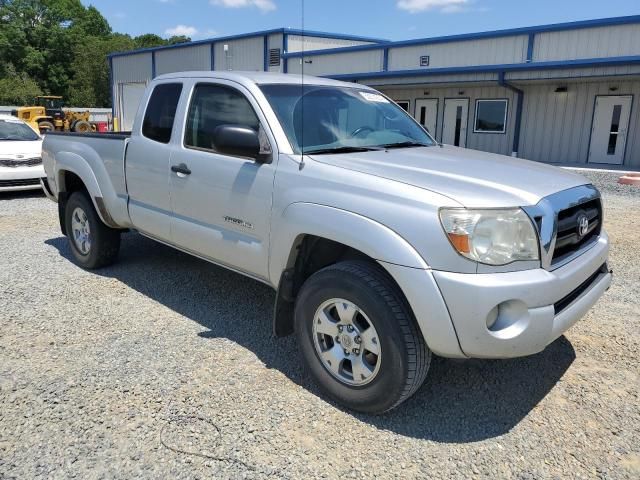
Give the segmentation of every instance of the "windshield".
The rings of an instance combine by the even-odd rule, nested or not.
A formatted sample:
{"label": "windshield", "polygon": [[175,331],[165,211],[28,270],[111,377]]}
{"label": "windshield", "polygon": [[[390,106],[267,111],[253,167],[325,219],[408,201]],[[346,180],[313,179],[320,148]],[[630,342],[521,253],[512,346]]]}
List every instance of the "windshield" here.
{"label": "windshield", "polygon": [[28,126],[22,122],[9,120],[0,120],[0,141],[32,141],[39,140],[39,136]]}
{"label": "windshield", "polygon": [[436,142],[401,108],[377,92],[355,88],[311,85],[284,85],[274,84],[260,87],[276,114],[295,152],[304,154],[375,150],[394,147],[430,146]]}

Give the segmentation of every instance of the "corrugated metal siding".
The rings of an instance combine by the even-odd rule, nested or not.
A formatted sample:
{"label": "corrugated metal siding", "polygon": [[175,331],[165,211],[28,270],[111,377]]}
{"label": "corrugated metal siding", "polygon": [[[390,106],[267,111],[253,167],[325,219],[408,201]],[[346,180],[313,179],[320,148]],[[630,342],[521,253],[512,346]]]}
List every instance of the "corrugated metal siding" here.
{"label": "corrugated metal siding", "polygon": [[149,51],[145,53],[115,57],[112,59],[113,65],[113,76],[112,80],[113,96],[113,101],[115,117],[120,119],[122,118],[120,94],[121,90],[120,85],[132,83],[145,84],[152,80],[152,55]]}
{"label": "corrugated metal siding", "polygon": [[305,51],[316,50],[329,49],[353,46],[364,45],[373,43],[374,42],[359,41],[331,38],[295,35],[288,35],[288,53],[299,52],[303,50],[303,45]]}
{"label": "corrugated metal siding", "polygon": [[[378,88],[394,100],[410,100],[410,113],[415,115],[415,100],[425,98],[438,99],[437,138],[440,142],[442,138],[444,107],[445,98],[469,98],[469,111],[467,137],[467,148],[507,155],[511,155],[515,121],[515,94],[509,90],[498,86],[482,86],[484,87],[438,88],[429,88],[429,95],[425,96],[424,88]],[[508,99],[507,130],[505,134],[473,133],[476,99],[504,99]]]}
{"label": "corrugated metal siding", "polygon": [[[303,61],[311,63],[304,63],[305,74],[314,75],[332,75],[367,72],[382,71],[383,65],[383,54],[382,50],[367,50],[365,51],[338,53],[305,57]],[[292,58],[288,60],[288,73],[300,73],[302,68],[302,63],[300,58]]]}
{"label": "corrugated metal siding", "polygon": [[534,47],[534,61],[567,60],[571,59],[592,58],[623,56],[640,54],[640,24],[629,24],[627,25],[587,28],[584,29],[542,33],[536,35]]}
{"label": "corrugated metal siding", "polygon": [[542,70],[519,72],[506,73],[506,79],[510,80],[563,79],[587,77],[602,77],[620,75],[640,74],[640,65],[622,65],[624,66],[607,67],[579,68],[556,70]]}
{"label": "corrugated metal siding", "polygon": [[[256,71],[263,71],[264,67],[264,36],[253,37],[235,40],[218,42],[215,45],[215,70]],[[224,44],[229,46],[228,52],[224,51]]]}
{"label": "corrugated metal siding", "polygon": [[161,75],[167,73],[186,71],[198,71],[211,69],[211,45],[200,45],[164,50],[160,50],[155,53],[156,60],[156,75]]}
{"label": "corrugated metal siding", "polygon": [[152,77],[152,54],[149,52],[145,53],[114,57],[113,60],[113,81],[114,85],[122,83],[131,83],[148,82]]}
{"label": "corrugated metal siding", "polygon": [[528,39],[528,35],[519,35],[521,36],[464,41],[426,45],[389,48],[389,70],[411,70],[420,68],[420,56],[428,55],[430,59],[430,67],[421,67],[426,69],[433,68],[460,66],[489,65],[525,62],[526,58]]}
{"label": "corrugated metal siding", "polygon": [[583,163],[587,162],[596,95],[634,95],[628,134],[625,165],[632,167],[640,167],[640,109],[638,103],[640,99],[640,81],[616,82],[618,90],[614,93],[609,90],[610,82],[597,82],[569,84],[567,93],[555,93],[556,84],[536,85],[525,86],[525,95],[520,153],[522,157],[543,162],[574,163]]}
{"label": "corrugated metal siding", "polygon": [[[281,53],[285,53],[282,51],[283,47],[283,34],[271,34],[268,39],[268,49],[280,49]],[[281,59],[280,66],[270,66],[268,71],[275,72],[279,72],[283,71],[283,65],[284,59]]]}

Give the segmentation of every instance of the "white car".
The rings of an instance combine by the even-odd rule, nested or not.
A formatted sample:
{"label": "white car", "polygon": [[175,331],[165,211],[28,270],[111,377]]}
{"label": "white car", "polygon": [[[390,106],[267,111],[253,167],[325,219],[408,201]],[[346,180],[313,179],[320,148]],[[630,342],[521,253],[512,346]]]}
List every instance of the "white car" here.
{"label": "white car", "polygon": [[36,189],[41,188],[40,179],[46,175],[42,163],[42,137],[26,123],[15,117],[8,115],[0,115],[0,192]]}

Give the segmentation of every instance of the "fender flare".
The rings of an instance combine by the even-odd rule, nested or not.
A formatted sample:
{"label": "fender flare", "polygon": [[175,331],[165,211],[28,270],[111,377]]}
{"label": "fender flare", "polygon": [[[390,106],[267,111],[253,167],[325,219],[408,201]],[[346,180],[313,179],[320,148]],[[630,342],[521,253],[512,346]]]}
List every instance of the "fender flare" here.
{"label": "fender flare", "polygon": [[388,227],[365,216],[347,210],[314,203],[301,202],[291,204],[284,210],[280,218],[274,219],[270,243],[272,252],[269,267],[269,276],[273,285],[278,285],[283,272],[292,265],[296,253],[295,248],[299,239],[305,235],[314,235],[346,245],[355,249],[378,261],[412,268],[425,269],[430,268],[426,262],[409,242],[396,232]]}
{"label": "fender flare", "polygon": [[[66,191],[66,185],[64,185],[63,174],[67,171],[73,173],[79,177],[88,191],[91,201],[98,215],[104,224],[113,228],[118,228],[118,226],[108,212],[107,208],[105,207],[104,196],[92,167],[87,160],[77,153],[69,152],[60,152],[56,154],[56,165],[55,169],[56,181],[59,191]],[[104,169],[102,162],[98,157],[99,162],[93,162],[95,166],[98,165]],[[102,172],[107,177],[107,171]]]}

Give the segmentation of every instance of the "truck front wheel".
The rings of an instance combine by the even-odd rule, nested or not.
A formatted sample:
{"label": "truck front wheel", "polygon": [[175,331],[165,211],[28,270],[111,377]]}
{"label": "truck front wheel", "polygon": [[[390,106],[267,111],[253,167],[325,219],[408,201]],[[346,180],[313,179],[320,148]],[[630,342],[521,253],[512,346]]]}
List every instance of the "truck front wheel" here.
{"label": "truck front wheel", "polygon": [[120,232],[107,226],[101,221],[90,200],[84,192],[77,191],[71,194],[65,206],[65,226],[73,258],[78,265],[87,269],[96,269],[110,265],[116,260],[120,245]]}
{"label": "truck front wheel", "polygon": [[303,285],[296,300],[295,317],[295,329],[303,358],[312,376],[323,390],[336,401],[353,410],[377,414],[390,410],[411,396],[423,383],[430,365],[431,353],[424,341],[412,313],[399,289],[386,273],[377,264],[361,261],[348,261],[329,266],[312,275]]}

